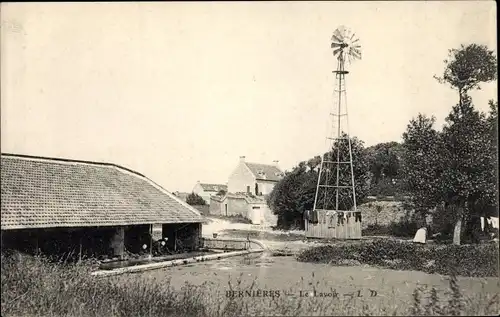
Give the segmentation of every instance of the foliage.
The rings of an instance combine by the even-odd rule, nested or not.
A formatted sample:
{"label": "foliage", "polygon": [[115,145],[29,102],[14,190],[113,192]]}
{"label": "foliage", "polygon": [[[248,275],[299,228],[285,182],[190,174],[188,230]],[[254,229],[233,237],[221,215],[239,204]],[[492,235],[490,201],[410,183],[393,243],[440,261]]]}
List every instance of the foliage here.
{"label": "foliage", "polygon": [[[304,211],[313,210],[319,171],[321,163],[321,156],[317,156],[306,161],[301,162],[279,182],[275,186],[267,199],[267,203],[271,209],[278,217],[277,227],[283,229],[289,229],[293,227],[304,228],[304,223],[302,219]],[[363,142],[354,137],[351,140],[351,144],[353,163],[353,169],[355,180],[356,197],[359,202],[366,196],[368,189],[367,183],[368,171],[368,166],[365,159]],[[337,151],[338,149],[343,161],[349,156],[348,147],[334,145],[331,151],[324,154],[325,159],[335,161],[337,158]],[[350,173],[343,172],[341,182],[346,182],[350,181]],[[340,195],[347,196],[352,195],[352,190],[351,193],[340,192]],[[349,209],[353,206],[347,204],[340,207]]]}
{"label": "foliage", "polygon": [[216,195],[221,196],[225,196],[226,195],[226,191],[224,189],[220,189],[217,193]]}
{"label": "foliage", "polygon": [[435,77],[439,82],[450,84],[452,88],[458,90],[460,97],[465,96],[470,89],[480,89],[479,83],[488,82],[495,80],[497,76],[497,59],[493,52],[483,45],[471,44],[466,46],[462,45],[459,49],[453,49],[449,50],[449,58],[444,61],[446,65],[444,70],[443,77]]}
{"label": "foliage", "polygon": [[376,265],[401,270],[417,270],[429,273],[447,274],[455,274],[464,276],[487,277],[498,276],[498,244],[492,243],[477,245],[423,245],[400,241],[384,239],[369,242],[350,244],[320,246],[311,248],[304,251],[298,256],[298,261],[309,262],[338,264],[345,260],[355,260],[362,264]]}
{"label": "foliage", "polygon": [[442,196],[445,203],[458,207],[459,213],[465,212],[469,214],[474,212],[475,206],[482,207],[495,204],[496,193],[495,188],[496,180],[495,165],[496,161],[492,149],[496,149],[491,140],[487,119],[485,115],[474,109],[471,101],[468,96],[461,104],[454,107],[446,120],[446,124],[443,130],[443,136],[442,161],[447,163],[441,178],[442,188]]}
{"label": "foliage", "polygon": [[412,119],[408,125],[406,130],[403,134],[402,169],[401,174],[403,191],[409,195],[408,205],[423,217],[441,200],[440,193],[440,181],[442,165],[443,165],[441,152],[442,144],[442,140],[439,133],[434,128],[435,118],[419,114],[416,118]]}
{"label": "foliage", "polygon": [[369,192],[370,196],[374,196],[381,199],[387,197],[395,197],[400,196],[401,192],[401,179],[392,179],[388,177],[384,177],[375,182],[371,181],[370,183]]}
{"label": "foliage", "polygon": [[186,197],[186,202],[190,205],[205,205],[206,203],[204,199],[199,195],[193,192]]}
{"label": "foliage", "polygon": [[365,154],[371,175],[370,184],[370,195],[377,196],[393,196],[398,194],[399,190],[398,181],[400,170],[402,151],[402,145],[397,142],[388,142],[384,143],[380,143],[365,149]]}
{"label": "foliage", "polygon": [[388,225],[382,225],[376,224],[368,225],[366,229],[362,229],[362,236],[386,236],[406,238],[413,238],[414,234],[419,228],[418,224],[414,221],[403,219],[402,218],[399,222],[395,221],[390,222]]}

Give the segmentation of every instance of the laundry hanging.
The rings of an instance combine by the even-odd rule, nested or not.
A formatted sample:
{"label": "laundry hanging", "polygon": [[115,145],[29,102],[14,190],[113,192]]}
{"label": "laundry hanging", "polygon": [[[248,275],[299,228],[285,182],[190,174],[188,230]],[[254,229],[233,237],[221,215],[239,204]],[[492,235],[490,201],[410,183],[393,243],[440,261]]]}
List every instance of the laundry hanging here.
{"label": "laundry hanging", "polygon": [[362,218],[361,217],[361,212],[356,212],[355,215],[355,222],[359,222],[357,221],[361,222]]}
{"label": "laundry hanging", "polygon": [[310,212],[311,211],[308,210],[304,211],[303,215],[303,219],[309,221],[310,219]]}
{"label": "laundry hanging", "polygon": [[317,210],[313,210],[311,213],[310,217],[310,221],[308,222],[313,223],[315,224],[318,223],[318,212]]}
{"label": "laundry hanging", "polygon": [[329,211],[327,214],[328,227],[331,228],[335,228],[335,221],[336,213],[332,211]]}

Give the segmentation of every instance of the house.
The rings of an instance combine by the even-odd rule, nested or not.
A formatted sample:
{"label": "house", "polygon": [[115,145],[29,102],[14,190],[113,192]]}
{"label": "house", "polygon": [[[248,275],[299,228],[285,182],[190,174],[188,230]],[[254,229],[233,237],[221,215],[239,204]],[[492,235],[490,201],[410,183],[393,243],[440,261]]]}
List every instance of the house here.
{"label": "house", "polygon": [[212,196],[210,204],[210,214],[224,216],[233,216],[240,215],[252,221],[253,224],[266,225],[275,225],[277,220],[276,216],[272,214],[265,200],[262,196],[256,196],[246,193],[228,193],[223,196]]}
{"label": "house", "polygon": [[218,184],[214,184],[200,183],[200,181],[198,181],[196,185],[195,185],[193,189],[193,193],[197,194],[202,197],[205,201],[207,205],[210,204],[210,197],[217,195],[220,191],[224,191],[225,194],[228,190],[227,185]]}
{"label": "house", "polygon": [[276,184],[284,177],[284,173],[278,168],[276,160],[274,165],[251,163],[245,161],[245,157],[241,155],[240,161],[236,168],[229,177],[228,182],[228,192],[233,193],[237,193],[242,192],[247,193],[251,193],[257,196],[264,196],[269,195]]}
{"label": "house", "polygon": [[93,256],[104,255],[123,258],[126,252],[138,253],[144,243],[151,246],[151,233],[154,225],[161,226],[161,237],[168,238],[169,248],[175,249],[181,246],[184,250],[200,248],[201,226],[204,220],[199,211],[192,207],[145,176],[116,164],[1,153],[1,220],[2,248],[20,249],[26,252],[39,252],[56,254],[73,252],[80,255]]}

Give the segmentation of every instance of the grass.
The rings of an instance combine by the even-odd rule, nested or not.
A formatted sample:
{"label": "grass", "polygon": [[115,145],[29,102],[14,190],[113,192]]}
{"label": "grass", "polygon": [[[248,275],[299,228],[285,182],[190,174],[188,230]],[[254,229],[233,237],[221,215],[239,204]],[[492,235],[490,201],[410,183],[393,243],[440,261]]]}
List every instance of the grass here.
{"label": "grass", "polygon": [[333,244],[309,248],[298,255],[297,260],[305,262],[336,264],[342,264],[349,261],[356,264],[365,264],[400,270],[411,270],[448,275],[454,274],[472,277],[498,277],[499,273],[498,266],[498,244],[493,243],[474,245],[423,245],[387,239],[380,239],[363,243]]}
{"label": "grass", "polygon": [[[411,298],[398,298],[398,291],[393,289],[392,296],[374,301],[368,296],[361,298],[332,298],[286,296],[283,291],[278,291],[274,297],[227,297],[225,292],[243,290],[256,294],[261,288],[256,280],[248,284],[241,277],[234,283],[229,282],[225,289],[214,288],[209,282],[199,285],[186,284],[180,290],[172,288],[169,283],[159,283],[154,279],[142,279],[135,275],[124,276],[120,279],[99,279],[89,276],[92,266],[88,263],[77,264],[51,263],[42,257],[20,256],[6,256],[2,255],[1,284],[1,316],[196,316],[254,316],[258,315],[277,316],[310,316],[333,315],[337,316],[384,315],[498,315],[498,295],[481,294],[468,298],[464,298],[454,275],[449,278],[449,288],[447,292],[423,286],[416,288]],[[327,286],[316,280],[313,272],[309,281],[303,280],[299,288],[313,291],[324,290]]]}

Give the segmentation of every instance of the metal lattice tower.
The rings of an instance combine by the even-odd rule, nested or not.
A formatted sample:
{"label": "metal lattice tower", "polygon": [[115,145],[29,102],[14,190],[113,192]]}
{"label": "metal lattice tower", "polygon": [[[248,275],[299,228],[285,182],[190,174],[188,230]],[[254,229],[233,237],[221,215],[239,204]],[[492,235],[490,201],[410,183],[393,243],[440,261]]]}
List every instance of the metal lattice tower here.
{"label": "metal lattice tower", "polygon": [[351,31],[342,26],[337,29],[333,32],[331,47],[333,50],[333,55],[337,57],[337,69],[333,71],[336,78],[336,82],[334,92],[334,105],[332,113],[330,113],[331,121],[331,130],[327,138],[328,147],[327,151],[322,157],[317,184],[314,206],[314,210],[322,210],[339,212],[346,211],[357,211],[354,174],[351,141],[349,135],[349,130],[347,104],[346,83],[345,78],[348,73],[345,68],[346,61],[350,62],[356,59],[361,59],[361,54],[359,41]]}

